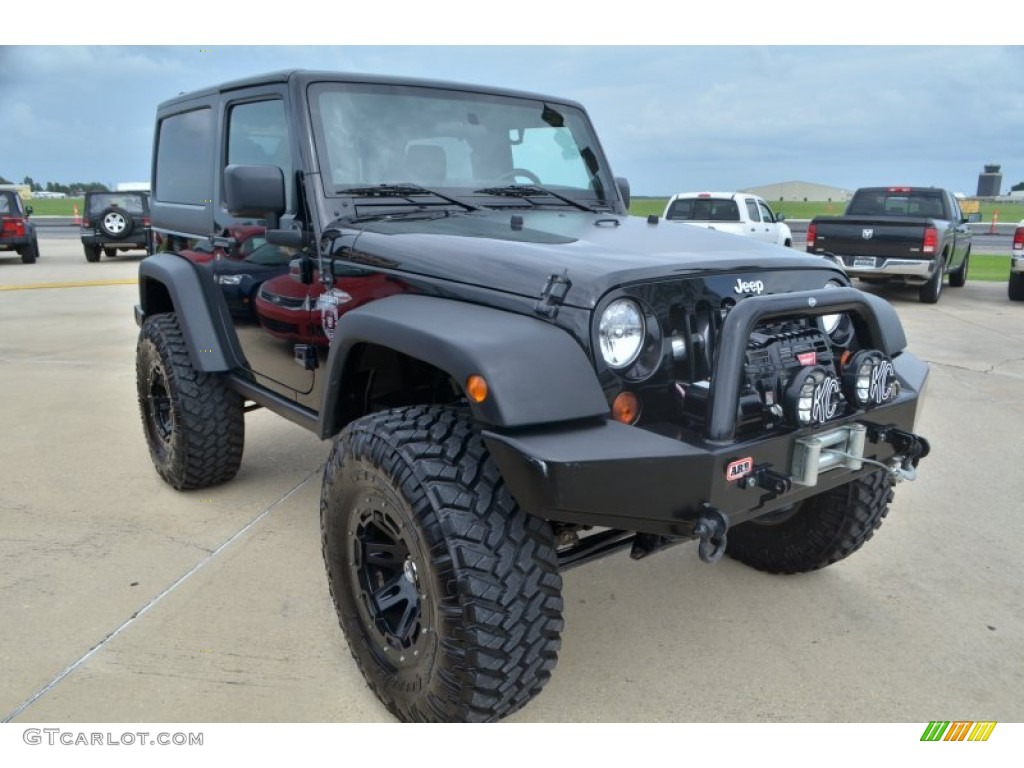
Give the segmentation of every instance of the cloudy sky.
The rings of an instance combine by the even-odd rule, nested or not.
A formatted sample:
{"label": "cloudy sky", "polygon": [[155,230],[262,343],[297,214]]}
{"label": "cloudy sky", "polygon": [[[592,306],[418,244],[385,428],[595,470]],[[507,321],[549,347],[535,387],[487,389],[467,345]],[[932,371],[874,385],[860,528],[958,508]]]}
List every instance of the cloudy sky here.
{"label": "cloudy sky", "polygon": [[0,48],[0,175],[19,182],[27,174],[37,181],[146,181],[156,103],[181,92],[256,73],[296,67],[436,78],[537,91],[582,101],[593,118],[615,173],[629,178],[635,195],[665,195],[691,189],[730,189],[798,179],[842,187],[892,183],[942,186],[972,195],[984,163],[1002,164],[1004,189],[1024,179],[1024,46],[943,47],[916,45],[825,46],[538,45],[331,45],[247,46],[198,43],[178,46],[37,45]]}

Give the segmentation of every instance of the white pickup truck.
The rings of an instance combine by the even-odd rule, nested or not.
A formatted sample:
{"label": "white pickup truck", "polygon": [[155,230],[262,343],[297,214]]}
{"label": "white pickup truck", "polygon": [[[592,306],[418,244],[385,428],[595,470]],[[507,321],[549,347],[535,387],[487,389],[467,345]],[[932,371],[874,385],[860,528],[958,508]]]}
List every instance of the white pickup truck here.
{"label": "white pickup truck", "polygon": [[716,192],[688,192],[674,195],[667,204],[664,215],[665,220],[704,227],[738,235],[750,237],[785,246],[792,246],[792,234],[789,226],[784,223],[785,216],[773,212],[763,198],[748,193]]}

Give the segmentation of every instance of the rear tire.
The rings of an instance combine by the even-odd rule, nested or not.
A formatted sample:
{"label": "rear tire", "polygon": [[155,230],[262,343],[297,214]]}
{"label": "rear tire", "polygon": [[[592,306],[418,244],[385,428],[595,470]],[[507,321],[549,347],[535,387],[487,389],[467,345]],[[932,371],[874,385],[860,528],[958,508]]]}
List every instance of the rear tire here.
{"label": "rear tire", "polygon": [[919,288],[919,298],[920,302],[930,304],[937,303],[941,295],[943,286],[945,265],[944,257],[938,264],[935,272],[929,280],[924,285]]}
{"label": "rear tire", "polygon": [[970,250],[969,248],[961,265],[957,270],[950,273],[949,280],[950,287],[959,288],[964,286],[967,280],[969,266]]}
{"label": "rear tire", "polygon": [[789,513],[774,513],[740,525],[728,532],[726,554],[758,570],[773,573],[792,574],[820,569],[847,557],[861,547],[882,523],[893,497],[892,482],[887,472],[880,470],[798,503]]}
{"label": "rear tire", "polygon": [[239,469],[244,446],[244,417],[242,397],[228,387],[218,375],[199,372],[193,368],[182,333],[173,314],[160,314],[147,318],[140,331],[136,359],[137,391],[144,431],[152,460],[157,471],[168,484],[179,490],[204,488],[232,479]]}
{"label": "rear tire", "polygon": [[22,262],[26,264],[31,264],[36,262],[39,256],[38,241],[34,239],[31,244],[18,250]]}
{"label": "rear tire", "polygon": [[1024,273],[1011,273],[1009,278],[1008,289],[1008,296],[1011,301],[1024,301]]}
{"label": "rear tire", "polygon": [[88,246],[87,244],[84,248],[85,257],[88,262],[93,263],[99,262],[101,257],[101,250],[100,246]]}
{"label": "rear tire", "polygon": [[563,623],[560,573],[552,533],[546,522],[519,510],[469,418],[453,410],[434,407],[409,407],[373,414],[350,424],[336,439],[325,469],[321,497],[322,546],[330,592],[351,652],[370,688],[394,716],[403,721],[493,721],[518,710],[541,691],[556,663]]}

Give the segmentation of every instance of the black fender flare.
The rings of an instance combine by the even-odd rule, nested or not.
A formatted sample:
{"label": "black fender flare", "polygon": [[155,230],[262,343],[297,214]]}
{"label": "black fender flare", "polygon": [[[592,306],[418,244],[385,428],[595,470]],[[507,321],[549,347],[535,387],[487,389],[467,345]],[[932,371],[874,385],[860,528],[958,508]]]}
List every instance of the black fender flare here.
{"label": "black fender flare", "polygon": [[[185,258],[171,254],[163,253],[150,256],[141,262],[139,268],[140,320],[148,315],[173,311],[184,336],[192,364],[197,370],[209,373],[229,371],[244,366],[244,358],[235,336],[226,305],[211,275],[199,269]],[[162,286],[170,300],[170,306],[159,287]]]}
{"label": "black fender flare", "polygon": [[348,312],[339,319],[327,364],[328,380],[323,390],[321,409],[321,437],[329,437],[341,427],[338,396],[352,349],[363,343],[375,344],[428,363],[450,375],[464,390],[468,376],[481,375],[488,384],[488,397],[481,403],[469,402],[475,419],[480,423],[501,427],[517,427],[608,415],[609,407],[592,365],[581,346],[567,331],[537,318],[449,299],[407,294],[384,298]]}

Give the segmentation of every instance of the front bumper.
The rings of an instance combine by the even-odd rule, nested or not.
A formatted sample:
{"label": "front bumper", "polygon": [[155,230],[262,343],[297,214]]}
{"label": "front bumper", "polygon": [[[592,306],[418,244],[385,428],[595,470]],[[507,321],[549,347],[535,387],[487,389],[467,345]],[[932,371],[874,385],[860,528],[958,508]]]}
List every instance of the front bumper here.
{"label": "front bumper", "polygon": [[[705,436],[676,439],[612,421],[551,425],[521,430],[485,430],[482,436],[511,493],[525,511],[549,520],[671,536],[692,536],[697,524],[710,508],[725,515],[733,526],[818,494],[879,469],[878,464],[914,465],[927,451],[927,444],[912,434],[929,374],[927,365],[904,349],[906,340],[895,312],[886,301],[848,288],[747,298],[728,311],[718,345]],[[863,342],[891,357],[900,389],[894,400],[875,408],[857,411],[818,426],[801,429],[780,428],[749,439],[735,439],[737,404],[747,340],[758,322],[793,314],[828,314],[838,311],[849,312]],[[849,451],[848,446],[836,447],[835,434],[856,434],[860,461],[836,461],[836,451]],[[805,462],[819,450],[821,463],[808,472]]]}
{"label": "front bumper", "polygon": [[[903,391],[895,401],[887,406],[811,429],[767,436],[725,445],[681,441],[611,421],[583,426],[533,429],[513,434],[484,431],[484,440],[510,491],[525,511],[550,520],[672,536],[693,536],[695,525],[709,506],[725,514],[733,526],[847,483],[878,468],[868,462],[856,470],[840,465],[819,472],[814,485],[801,485],[793,473],[798,441],[832,432],[844,425],[861,424],[869,428],[862,457],[885,464],[898,454],[892,444],[877,439],[877,432],[890,426],[911,433],[918,413],[919,397],[927,381],[927,366],[906,352],[894,362]],[[752,473],[729,480],[729,466],[749,459]]]}

